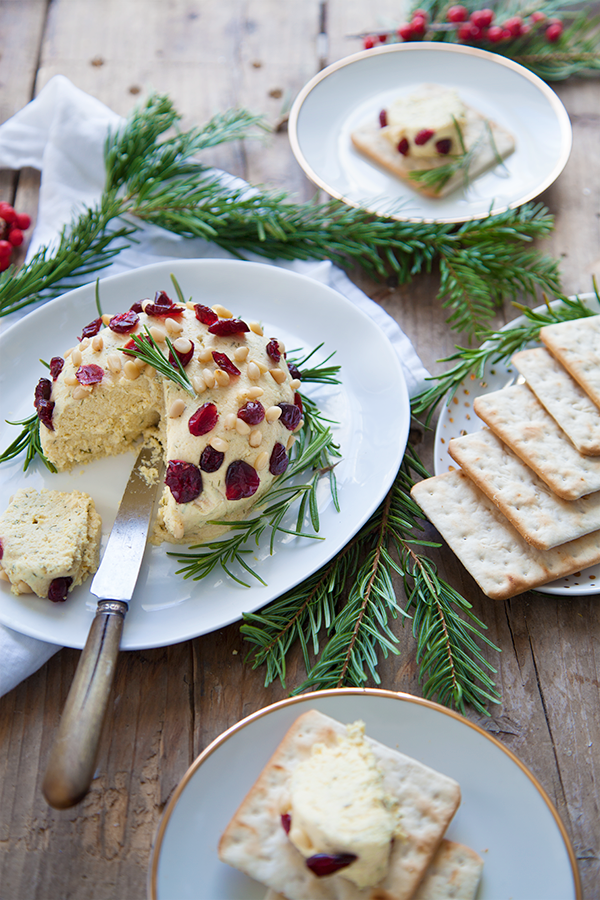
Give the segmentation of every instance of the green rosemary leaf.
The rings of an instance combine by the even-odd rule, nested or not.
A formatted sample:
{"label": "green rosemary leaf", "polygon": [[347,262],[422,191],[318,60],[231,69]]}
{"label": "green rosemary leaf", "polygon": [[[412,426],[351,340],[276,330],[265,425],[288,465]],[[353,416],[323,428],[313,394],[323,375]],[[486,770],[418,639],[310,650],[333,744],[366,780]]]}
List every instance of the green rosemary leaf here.
{"label": "green rosemary leaf", "polygon": [[45,456],[42,450],[39,433],[40,422],[37,413],[23,420],[12,421],[6,420],[8,425],[23,426],[20,434],[0,456],[0,464],[15,458],[25,451],[25,459],[22,471],[26,471],[37,455],[50,472],[56,473],[56,468]]}
{"label": "green rosemary leaf", "polygon": [[175,364],[173,365],[161,351],[153,337],[147,325],[143,327],[147,335],[132,335],[131,339],[135,347],[122,347],[118,349],[125,354],[141,360],[151,366],[162,375],[181,387],[194,397],[195,392],[183,367],[168,335],[165,341]]}

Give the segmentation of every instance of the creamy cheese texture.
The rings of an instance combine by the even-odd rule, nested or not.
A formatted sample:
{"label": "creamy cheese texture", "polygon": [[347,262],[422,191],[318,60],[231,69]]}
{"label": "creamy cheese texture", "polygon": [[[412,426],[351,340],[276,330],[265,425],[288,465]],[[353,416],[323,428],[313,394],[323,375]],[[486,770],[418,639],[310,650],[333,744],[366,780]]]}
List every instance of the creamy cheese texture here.
{"label": "creamy cheese texture", "polygon": [[90,496],[82,492],[37,491],[33,489],[21,489],[16,492],[4,514],[0,518],[0,543],[1,549],[0,568],[3,578],[10,581],[12,594],[34,593],[41,597],[47,597],[51,583],[57,579],[72,579],[64,589],[72,590],[98,568],[101,531],[101,521]]}
{"label": "creamy cheese texture", "polygon": [[396,150],[403,142],[407,142],[402,146],[403,155],[415,158],[438,158],[445,155],[457,155],[463,152],[459,130],[464,128],[466,120],[466,107],[455,91],[435,86],[427,86],[416,93],[398,98],[386,110],[386,125],[381,132]]}
{"label": "creamy cheese texture", "polygon": [[309,757],[294,769],[291,780],[291,824],[289,839],[306,858],[319,853],[333,854],[346,853],[356,854],[357,860],[339,871],[340,875],[356,884],[360,888],[377,885],[386,875],[393,838],[397,832],[397,814],[394,804],[384,791],[383,775],[365,738],[363,721],[347,726],[347,733],[334,745],[315,744]]}
{"label": "creamy cheese texture", "polygon": [[[198,316],[195,303],[175,304],[169,315],[153,315],[151,301],[142,301],[135,326],[124,334],[112,330],[110,321],[91,338],[86,338],[65,352],[62,369],[51,384],[51,421],[39,427],[43,453],[60,470],[71,468],[74,464],[124,452],[140,437],[156,433],[164,449],[168,481],[160,501],[153,541],[180,543],[209,540],[225,531],[227,527],[208,524],[213,519],[232,521],[245,517],[283,471],[272,465],[272,453],[287,458],[296,432],[301,426],[301,408],[297,392],[299,384],[289,373],[283,344],[262,332],[258,323],[230,334],[214,334]],[[176,348],[192,348],[183,368],[193,388],[186,390],[154,369],[121,352],[134,336],[144,336],[148,327],[164,356],[169,355],[167,337]],[[230,500],[225,486],[232,467],[247,466],[246,473],[259,484],[252,494]],[[195,497],[183,496],[169,482],[169,467],[175,465],[179,471],[186,466],[200,488]],[[204,406],[213,412],[201,428],[194,427],[194,418]],[[247,424],[244,411],[248,404],[258,405],[258,420]],[[290,427],[278,404],[300,410]],[[92,366],[98,379],[90,384],[82,383],[81,373]],[[234,322],[231,312],[215,306],[219,322]],[[208,462],[204,450],[212,456]]]}

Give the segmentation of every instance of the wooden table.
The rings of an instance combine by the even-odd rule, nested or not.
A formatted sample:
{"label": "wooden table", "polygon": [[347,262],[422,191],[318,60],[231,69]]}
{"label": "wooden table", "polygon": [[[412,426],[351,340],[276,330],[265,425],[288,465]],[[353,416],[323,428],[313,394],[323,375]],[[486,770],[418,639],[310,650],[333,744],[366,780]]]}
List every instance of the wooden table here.
{"label": "wooden table", "polygon": [[[44,801],[39,787],[50,747],[80,651],[62,649],[43,668],[0,701],[0,896],[5,900],[135,900],[144,897],[150,849],[162,810],[191,761],[214,737],[246,715],[287,695],[279,685],[263,688],[263,671],[252,672],[243,662],[245,649],[237,623],[214,634],[170,647],[122,654],[92,790],[82,804],[70,811],[54,812]],[[216,111],[239,105],[263,113],[277,129],[268,144],[232,145],[216,149],[209,160],[253,183],[267,183],[308,199],[314,192],[293,157],[282,121],[296,93],[320,67],[361,48],[345,36],[376,25],[370,0],[287,0],[95,0],[4,0],[0,5],[0,115],[2,121],[25,104],[58,72],[123,115],[151,88],[169,94],[183,115],[183,126],[203,122]],[[526,594],[503,603],[484,597],[448,550],[437,554],[442,574],[471,600],[503,654],[489,653],[504,700],[487,719],[470,711],[466,715],[496,737],[529,767],[553,800],[573,842],[587,900],[600,896],[600,605],[597,597],[557,597]],[[556,228],[544,250],[561,258],[565,292],[590,291],[592,272],[600,276],[600,113],[598,81],[577,79],[556,87],[574,122],[574,149],[564,173],[542,198],[556,216]],[[355,281],[399,322],[432,372],[460,338],[449,330],[436,299],[437,276],[421,277],[409,286],[391,289],[355,273]],[[410,630],[397,627],[403,653],[380,664],[383,687],[420,694]],[[35,217],[39,179],[34,171],[0,172],[0,196]],[[288,671],[288,689],[303,681],[302,662],[294,656]],[[391,0],[377,0],[377,16],[396,18],[399,5]],[[427,461],[431,459],[430,435],[420,444]],[[509,307],[497,324],[515,316]]]}

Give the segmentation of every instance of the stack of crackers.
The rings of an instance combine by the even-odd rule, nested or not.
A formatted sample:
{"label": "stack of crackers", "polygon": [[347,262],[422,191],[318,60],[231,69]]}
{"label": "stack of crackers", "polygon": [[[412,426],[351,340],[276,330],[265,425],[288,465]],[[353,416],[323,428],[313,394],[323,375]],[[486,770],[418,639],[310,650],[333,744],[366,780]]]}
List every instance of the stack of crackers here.
{"label": "stack of crackers", "polygon": [[315,742],[331,746],[347,733],[343,724],[315,710],[310,710],[296,719],[228,825],[219,843],[219,856],[222,861],[245,873],[270,889],[265,900],[443,900],[451,897],[457,900],[474,900],[484,864],[481,857],[468,847],[444,838],[446,830],[460,803],[460,787],[456,781],[368,737],[367,741],[383,774],[385,792],[398,803],[400,827],[404,836],[392,842],[388,874],[377,886],[360,889],[343,875],[343,871],[317,878],[307,866],[305,859],[289,840],[281,822],[281,811],[289,792],[289,785],[294,768],[309,756]]}
{"label": "stack of crackers", "polygon": [[448,453],[462,468],[415,484],[411,494],[483,590],[491,598],[504,599],[600,563],[600,315],[542,327],[539,334],[543,346],[514,354],[512,362],[525,381],[475,399],[474,410],[488,427],[449,441]]}

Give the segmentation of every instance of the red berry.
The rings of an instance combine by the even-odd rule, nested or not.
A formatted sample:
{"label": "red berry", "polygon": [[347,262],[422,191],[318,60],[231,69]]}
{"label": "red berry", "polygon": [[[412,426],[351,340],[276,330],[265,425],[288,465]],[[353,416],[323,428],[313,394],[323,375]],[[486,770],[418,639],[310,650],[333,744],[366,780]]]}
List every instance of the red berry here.
{"label": "red berry", "polygon": [[52,392],[52,384],[49,379],[41,378],[36,386],[34,393],[34,400],[33,404],[35,409],[37,410],[41,402],[50,400]]}
{"label": "red berry", "polygon": [[488,29],[487,34],[487,39],[492,43],[496,43],[500,42],[503,38],[503,30],[500,26],[493,25]]}
{"label": "red berry", "polygon": [[513,35],[509,29],[503,28],[502,31],[502,40],[508,40],[512,39]]}
{"label": "red berry", "polygon": [[427,23],[429,20],[429,14],[426,10],[421,8],[418,8],[413,11],[413,18],[417,16],[423,18]]}
{"label": "red berry", "polygon": [[49,584],[48,597],[52,602],[64,602],[67,598],[69,588],[73,582],[73,578],[69,576],[52,579],[50,586]]}
{"label": "red berry", "polygon": [[537,10],[532,13],[530,17],[531,22],[535,24],[545,22],[547,17],[541,10]]}
{"label": "red berry", "polygon": [[450,151],[452,142],[450,138],[444,138],[436,142],[435,145],[437,152],[442,155],[447,155]]}
{"label": "red berry", "polygon": [[225,453],[216,450],[211,446],[207,444],[202,453],[200,459],[200,468],[207,473],[211,473],[217,471],[223,463]]}
{"label": "red berry", "polygon": [[285,447],[280,443],[275,443],[271,455],[269,465],[269,470],[272,475],[277,476],[283,474],[286,470],[289,463],[289,459]]}
{"label": "red berry", "polygon": [[282,410],[282,414],[278,420],[289,430],[292,431],[296,430],[300,422],[302,415],[299,409],[296,405],[285,403],[280,403],[279,406]]}
{"label": "red berry", "polygon": [[194,436],[200,436],[208,433],[216,426],[218,419],[218,413],[216,405],[211,402],[207,402],[196,411],[190,418],[188,422],[188,428],[190,433]]}
{"label": "red berry", "polygon": [[302,376],[300,371],[297,367],[293,362],[288,362],[288,370],[290,375],[292,379],[296,379],[301,380]]}
{"label": "red berry", "polygon": [[199,304],[195,304],[194,307],[196,317],[202,324],[209,325],[215,323],[218,319],[217,313],[209,307]]}
{"label": "red berry", "polygon": [[430,129],[423,129],[419,131],[415,137],[414,141],[417,146],[421,146],[428,142],[434,134],[434,131]]}
{"label": "red berry", "polygon": [[135,330],[139,322],[139,315],[131,310],[129,311],[112,317],[108,327],[116,333],[123,334],[129,333]]}
{"label": "red berry", "polygon": [[[189,350],[181,351],[174,347],[175,354],[181,365],[184,369],[189,363],[193,357],[194,347],[194,342],[189,341],[190,345]],[[178,369],[175,358],[175,357],[171,351],[169,351],[168,359],[171,365]]]}
{"label": "red berry", "polygon": [[183,314],[184,308],[176,305],[168,295],[163,291],[157,291],[153,302],[145,304],[144,311],[148,316],[165,318],[178,317]]}
{"label": "red berry", "polygon": [[23,234],[21,230],[15,227],[11,227],[8,233],[8,241],[15,247],[20,246],[23,242],[24,238]]}
{"label": "red berry", "polygon": [[468,16],[468,10],[464,6],[460,5],[456,5],[449,8],[447,12],[446,17],[447,21],[453,23],[458,23],[465,22]]}
{"label": "red berry", "polygon": [[486,34],[487,30],[475,25],[471,23],[470,27],[469,40],[473,42],[478,41],[484,38]]}
{"label": "red berry", "polygon": [[558,22],[553,22],[546,28],[545,35],[547,40],[552,43],[558,41],[561,36],[563,32],[563,27],[562,23]]}
{"label": "red berry", "polygon": [[6,202],[2,202],[0,205],[0,217],[9,225],[14,223],[16,219],[16,214],[14,208],[10,204]]}
{"label": "red berry", "polygon": [[281,358],[281,353],[277,339],[271,339],[268,343],[266,349],[267,354],[276,362],[279,362]]}
{"label": "red berry", "polygon": [[510,32],[511,35],[515,37],[520,35],[523,24],[522,18],[518,16],[514,16],[506,20],[503,24],[504,29]]}
{"label": "red berry", "polygon": [[50,361],[50,369],[49,369],[53,382],[57,379],[64,366],[64,359],[61,357],[53,357]]}
{"label": "red berry", "polygon": [[387,34],[383,33],[383,34],[378,35],[378,39],[380,43],[385,44],[387,41]]}
{"label": "red berry", "polygon": [[332,854],[318,853],[306,859],[306,865],[316,876],[320,877],[332,874],[337,871],[348,866],[357,859],[357,855],[349,853]]}
{"label": "red berry", "polygon": [[375,43],[375,38],[372,36],[366,36],[363,40],[363,45],[364,49],[370,49],[374,47]]}
{"label": "red berry", "polygon": [[521,26],[520,36],[524,36],[530,33],[532,29],[530,25],[526,23]]}
{"label": "red berry", "polygon": [[251,465],[244,461],[238,459],[231,463],[228,467],[225,479],[226,493],[227,499],[233,501],[250,497],[256,493],[260,484],[260,480],[257,472]]}
{"label": "red berry", "polygon": [[174,498],[177,503],[187,503],[192,501],[199,496],[203,488],[201,472],[196,466],[188,462],[180,460],[169,460],[165,480],[165,484],[169,487]]}
{"label": "red berry", "polygon": [[238,410],[237,417],[249,425],[256,425],[263,421],[265,417],[265,411],[263,405],[258,401],[248,401],[245,405]]}
{"label": "red berry", "polygon": [[300,411],[301,415],[303,415],[303,404],[302,399],[300,393],[296,392],[295,391],[294,398],[294,404]]}
{"label": "red berry", "polygon": [[82,333],[79,338],[80,342],[84,337],[90,338],[94,336],[99,332],[103,325],[102,318],[99,317],[91,322],[82,329]]}
{"label": "red berry", "polygon": [[15,223],[18,228],[24,231],[30,227],[31,223],[31,219],[29,215],[25,213],[21,213],[16,215]]}
{"label": "red berry", "polygon": [[382,109],[379,114],[379,119],[380,127],[383,127],[382,128],[387,126],[387,111],[384,109]]}
{"label": "red berry", "polygon": [[494,18],[494,14],[492,10],[488,8],[474,11],[470,17],[471,22],[476,26],[480,28],[488,28],[492,23]]}
{"label": "red berry", "polygon": [[75,374],[80,384],[85,385],[100,383],[103,379],[104,371],[101,367],[95,364],[81,365]]}
{"label": "red berry", "polygon": [[233,318],[228,319],[220,319],[209,326],[208,331],[212,334],[220,336],[228,336],[234,334],[249,332],[249,328],[246,323],[241,320]]}
{"label": "red berry", "polygon": [[[281,814],[281,823],[284,830],[287,835],[290,831],[291,825],[291,816],[289,813]],[[1,560],[1,554],[0,557]]]}
{"label": "red berry", "polygon": [[13,244],[6,240],[0,240],[0,257],[9,256],[11,255],[13,248]]}
{"label": "red berry", "polygon": [[460,41],[468,41],[471,39],[471,35],[472,23],[466,22],[461,24],[457,31],[457,35]]}
{"label": "red berry", "polygon": [[214,360],[218,367],[231,376],[237,377],[241,374],[240,370],[235,365],[226,354],[216,351],[212,351],[213,360]]}
{"label": "red berry", "polygon": [[404,41],[412,41],[413,35],[412,26],[408,23],[403,23],[398,27],[397,32],[398,36]]}
{"label": "red berry", "polygon": [[421,36],[426,32],[427,22],[425,18],[421,16],[414,16],[410,24],[413,34],[417,36]]}
{"label": "red berry", "polygon": [[[3,546],[1,538],[0,541],[0,561],[3,557]],[[291,825],[291,817],[288,816],[290,823]],[[286,833],[290,830],[288,826]],[[283,815],[282,817],[282,825],[283,823]]]}
{"label": "red berry", "polygon": [[0,257],[0,272],[7,270],[10,267],[11,263],[10,257],[7,257],[4,256]]}
{"label": "red berry", "polygon": [[404,156],[408,155],[409,149],[409,143],[406,138],[402,138],[397,147],[398,151]]}

